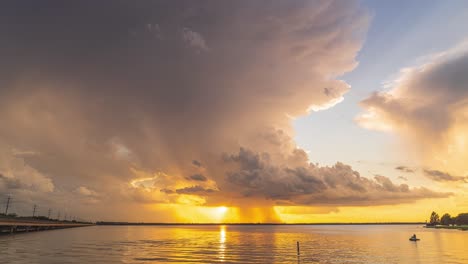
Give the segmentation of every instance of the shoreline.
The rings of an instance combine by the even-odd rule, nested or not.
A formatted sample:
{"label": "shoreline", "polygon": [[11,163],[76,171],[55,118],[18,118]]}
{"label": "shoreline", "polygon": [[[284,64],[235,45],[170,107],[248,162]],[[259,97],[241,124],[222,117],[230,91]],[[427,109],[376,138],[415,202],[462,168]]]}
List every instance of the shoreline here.
{"label": "shoreline", "polygon": [[453,226],[437,225],[434,226],[426,225],[425,228],[440,229],[451,229],[464,231],[468,231],[468,225],[461,225],[459,226],[455,225]]}
{"label": "shoreline", "polygon": [[111,225],[122,226],[135,226],[139,225],[144,226],[201,226],[206,225],[204,226],[219,225],[227,225],[234,226],[238,225],[240,226],[245,225],[262,226],[260,225],[271,226],[280,226],[309,225],[315,225],[319,226],[328,225],[425,225],[425,222],[392,222],[384,223],[380,222],[374,223],[161,223],[139,222],[116,222],[98,221],[95,225],[113,226]]}

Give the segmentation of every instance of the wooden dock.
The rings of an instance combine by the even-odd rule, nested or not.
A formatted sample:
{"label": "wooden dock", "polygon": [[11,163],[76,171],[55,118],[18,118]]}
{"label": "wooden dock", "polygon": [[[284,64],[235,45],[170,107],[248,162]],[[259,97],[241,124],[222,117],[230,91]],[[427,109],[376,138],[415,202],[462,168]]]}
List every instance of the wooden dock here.
{"label": "wooden dock", "polygon": [[94,225],[95,224],[72,222],[67,222],[45,221],[0,221],[0,235],[12,234],[30,232],[50,230],[59,229],[81,227]]}

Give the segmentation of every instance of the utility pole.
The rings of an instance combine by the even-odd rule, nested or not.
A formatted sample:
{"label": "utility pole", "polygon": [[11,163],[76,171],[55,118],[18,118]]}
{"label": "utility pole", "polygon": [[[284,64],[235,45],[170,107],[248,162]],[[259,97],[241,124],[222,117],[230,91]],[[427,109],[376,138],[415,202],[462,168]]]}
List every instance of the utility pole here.
{"label": "utility pole", "polygon": [[7,215],[9,207],[9,205],[11,198],[12,197],[8,196],[6,205],[5,214],[6,215]]}
{"label": "utility pole", "polygon": [[33,219],[35,216],[35,214],[37,206],[38,205],[34,204],[33,209]]}
{"label": "utility pole", "polygon": [[48,219],[50,219],[51,211],[51,209],[49,207],[48,214]]}

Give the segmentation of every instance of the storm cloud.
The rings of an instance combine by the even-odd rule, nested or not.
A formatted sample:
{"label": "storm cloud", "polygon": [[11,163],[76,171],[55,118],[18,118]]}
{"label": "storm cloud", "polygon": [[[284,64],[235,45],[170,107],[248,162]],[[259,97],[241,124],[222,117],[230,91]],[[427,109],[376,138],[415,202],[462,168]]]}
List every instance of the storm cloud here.
{"label": "storm cloud", "polygon": [[[232,189],[246,197],[260,197],[275,201],[279,204],[298,205],[318,205],[322,204],[339,205],[364,205],[391,204],[411,201],[416,199],[448,197],[450,193],[437,193],[424,188],[411,188],[406,184],[395,184],[388,177],[377,175],[372,179],[363,177],[349,166],[339,162],[332,166],[323,167],[304,161],[295,166],[290,162],[279,163],[273,162],[268,153],[255,153],[249,150],[241,148],[238,154],[225,157],[225,161],[236,163],[238,170],[227,172],[227,179]],[[290,158],[300,161],[305,154],[302,150],[296,150],[296,153],[292,153]]]}
{"label": "storm cloud", "polygon": [[[371,180],[361,176],[347,165],[339,163],[331,167],[321,167],[309,163],[306,153],[297,148],[292,140],[291,118],[306,114],[310,110],[328,108],[341,101],[350,86],[337,78],[357,66],[355,56],[361,47],[369,20],[369,14],[355,1],[216,1],[82,1],[71,3],[60,1],[26,1],[27,5],[13,2],[3,5],[1,11],[0,40],[0,88],[1,121],[0,144],[2,151],[24,165],[12,167],[9,173],[16,178],[26,169],[33,171],[49,194],[73,192],[80,195],[99,194],[100,203],[110,218],[115,214],[113,207],[136,202],[175,203],[177,194],[206,196],[206,204],[215,204],[216,200],[251,198],[289,204],[390,204],[425,198],[447,196],[424,189],[393,184],[388,178],[380,176]],[[12,149],[27,150],[35,155],[13,156]],[[80,210],[101,214],[97,205],[95,211],[83,206]]]}

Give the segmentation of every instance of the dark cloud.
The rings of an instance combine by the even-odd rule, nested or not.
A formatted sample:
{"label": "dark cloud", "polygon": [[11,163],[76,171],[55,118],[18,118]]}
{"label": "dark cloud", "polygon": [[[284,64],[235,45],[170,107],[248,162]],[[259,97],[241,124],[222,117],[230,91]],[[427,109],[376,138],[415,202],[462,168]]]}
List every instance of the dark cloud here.
{"label": "dark cloud", "polygon": [[459,181],[463,181],[468,182],[468,177],[454,176],[448,173],[437,170],[429,170],[425,169],[424,172],[425,176],[432,180],[442,182]]}
{"label": "dark cloud", "polygon": [[202,167],[202,163],[201,162],[197,160],[193,160],[192,163],[194,166],[198,167]]}
{"label": "dark cloud", "polygon": [[[137,3],[108,1],[82,1],[70,5],[55,1],[31,2],[29,6],[11,3],[4,6],[0,12],[3,20],[0,32],[5,38],[0,44],[2,73],[0,95],[2,127],[0,139],[11,147],[30,150],[41,154],[25,158],[28,164],[51,176],[58,185],[73,188],[89,181],[106,180],[129,181],[133,176],[129,167],[135,166],[149,172],[162,171],[170,173],[181,170],[186,175],[193,173],[185,166],[192,156],[207,157],[204,166],[212,165],[214,156],[237,149],[239,140],[243,141],[274,126],[289,130],[289,116],[304,114],[311,104],[322,105],[344,94],[349,88],[347,84],[329,77],[351,70],[356,64],[354,58],[360,47],[369,16],[354,2],[319,2],[299,1],[295,3],[262,1],[250,2],[214,1],[142,1]],[[330,87],[336,93],[332,97],[324,95],[320,87]],[[291,49],[299,46],[304,47],[292,57]],[[208,52],[199,52],[203,44],[210,48]],[[188,33],[184,39],[181,32]]]}
{"label": "dark cloud", "polygon": [[194,181],[207,181],[208,179],[204,175],[200,174],[195,174],[193,175],[192,175],[185,177],[187,180]]}
{"label": "dark cloud", "polygon": [[196,185],[196,186],[187,187],[179,189],[175,189],[177,190],[175,192],[178,194],[188,194],[205,195],[210,194],[216,192],[216,190],[208,188],[205,188],[201,186]]}
{"label": "dark cloud", "polygon": [[395,168],[395,169],[406,173],[414,173],[414,169],[404,166],[398,166],[396,167]]}
{"label": "dark cloud", "polygon": [[[265,153],[256,153],[242,147],[237,155],[225,155],[223,161],[238,164],[237,170],[227,172],[226,178],[230,185],[230,189],[240,192],[244,197],[262,197],[282,204],[311,205],[325,204],[356,205],[367,205],[390,204],[413,201],[418,199],[442,197],[448,197],[450,193],[437,193],[424,188],[411,188],[405,184],[395,184],[387,177],[378,175],[371,179],[363,177],[349,166],[342,163],[338,163],[330,167],[322,167],[309,163],[304,163],[298,167],[289,167],[287,163],[282,165],[272,162],[271,154]],[[300,155],[296,153],[291,155]]]}
{"label": "dark cloud", "polygon": [[207,188],[197,185],[194,186],[186,187],[173,190],[166,188],[160,189],[160,192],[167,194],[182,194],[197,195],[204,196],[212,194],[216,192],[217,192],[217,190],[209,188]]}

